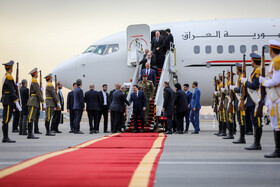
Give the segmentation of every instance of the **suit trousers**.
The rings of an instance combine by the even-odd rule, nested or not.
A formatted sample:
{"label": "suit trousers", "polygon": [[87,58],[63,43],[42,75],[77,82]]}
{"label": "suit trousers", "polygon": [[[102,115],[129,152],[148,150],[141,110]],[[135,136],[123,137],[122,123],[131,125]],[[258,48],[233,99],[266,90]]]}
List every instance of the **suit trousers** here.
{"label": "suit trousers", "polygon": [[190,112],[188,110],[185,115],[186,125],[186,126],[185,130],[188,131],[189,127],[190,120],[189,119]]}
{"label": "suit trousers", "polygon": [[75,115],[75,111],[74,110],[70,110],[70,114],[69,112],[70,118],[70,128],[73,132],[74,130],[74,121],[75,117],[74,119]]}
{"label": "suit trousers", "polygon": [[167,129],[168,131],[172,131],[172,123],[173,119],[172,121],[172,116],[167,116]]}
{"label": "suit trousers", "polygon": [[51,124],[51,131],[58,131],[59,122],[60,122],[61,111],[54,111],[53,118]]}
{"label": "suit trousers", "polygon": [[137,130],[138,130],[138,120],[140,117],[141,127],[143,130],[144,128],[145,121],[143,120],[145,120],[144,116],[144,112],[142,111],[136,111],[138,112],[133,112],[134,120],[134,129]]}
{"label": "suit trousers", "polygon": [[99,130],[99,127],[102,115],[103,115],[104,121],[104,131],[107,131],[108,127],[108,110],[107,105],[104,105],[99,112],[99,115],[98,128],[97,130]]}
{"label": "suit trousers", "polygon": [[[97,110],[89,110],[87,111],[89,122],[90,131],[96,130],[97,132],[98,128],[99,119],[98,117],[99,111]],[[94,127],[92,121],[94,120]]]}
{"label": "suit trousers", "polygon": [[121,121],[123,113],[124,112],[115,111],[111,111],[111,115],[113,120],[112,129],[111,128],[112,133],[114,133],[121,130],[121,125],[122,125]]}
{"label": "suit trousers", "polygon": [[18,128],[19,124],[20,112],[16,109],[13,113],[13,130],[19,129]]}
{"label": "suit trousers", "polygon": [[194,111],[192,108],[190,115],[190,120],[192,123],[195,130],[193,131],[198,132],[199,132],[200,127],[199,126],[199,110]]}
{"label": "suit trousers", "polygon": [[74,112],[75,110],[74,125],[74,132],[79,132],[80,130],[80,122],[82,118],[83,110],[84,109],[75,109]]}
{"label": "suit trousers", "polygon": [[184,117],[186,113],[187,112],[179,112],[181,113],[176,113],[176,120],[177,130],[179,131],[183,131]]}

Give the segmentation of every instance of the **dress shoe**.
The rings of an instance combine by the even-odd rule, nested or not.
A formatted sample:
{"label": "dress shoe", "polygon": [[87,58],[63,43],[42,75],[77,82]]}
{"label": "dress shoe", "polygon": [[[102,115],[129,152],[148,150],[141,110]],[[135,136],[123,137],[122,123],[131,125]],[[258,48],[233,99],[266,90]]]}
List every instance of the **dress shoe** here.
{"label": "dress shoe", "polygon": [[111,133],[108,131],[104,131],[104,133]]}
{"label": "dress shoe", "polygon": [[77,131],[79,132],[74,132],[74,134],[85,134],[81,131]]}
{"label": "dress shoe", "polygon": [[253,135],[253,133],[254,132],[250,131],[245,134],[247,135]]}
{"label": "dress shoe", "polygon": [[72,130],[70,130],[69,133],[74,133],[74,131]]}
{"label": "dress shoe", "polygon": [[29,134],[27,137],[27,139],[39,139],[40,137],[33,136],[35,135],[33,134]]}
{"label": "dress shoe", "polygon": [[186,130],[183,132],[186,134],[188,134],[188,131]]}
{"label": "dress shoe", "polygon": [[51,132],[47,132],[46,135],[47,136],[56,136],[56,134]]}
{"label": "dress shoe", "polygon": [[168,131],[164,134],[172,134],[172,131]]}
{"label": "dress shoe", "polygon": [[63,133],[61,131],[57,130],[54,131],[57,133]]}
{"label": "dress shoe", "polygon": [[222,132],[219,131],[215,133],[214,134],[214,135],[218,135]]}
{"label": "dress shoe", "polygon": [[244,139],[239,139],[237,140],[232,142],[232,143],[237,144],[246,144],[246,140]]}
{"label": "dress shoe", "polygon": [[133,133],[138,133],[138,130],[134,130],[134,131],[131,132]]}
{"label": "dress shoe", "polygon": [[234,139],[234,136],[230,135],[223,137],[223,139]]}
{"label": "dress shoe", "polygon": [[183,131],[178,131],[178,134],[184,134]]}
{"label": "dress shoe", "polygon": [[9,139],[10,138],[6,138],[2,140],[2,143],[15,143],[17,141],[13,140]]}
{"label": "dress shoe", "polygon": [[13,128],[12,133],[18,133],[20,131],[18,129],[14,129]]}
{"label": "dress shoe", "polygon": [[24,135],[28,135],[27,131],[25,131],[21,134]]}
{"label": "dress shoe", "polygon": [[142,128],[140,131],[140,133],[143,133],[144,132]]}
{"label": "dress shoe", "polygon": [[41,134],[43,133],[39,131],[35,131],[34,134]]}
{"label": "dress shoe", "polygon": [[195,131],[190,134],[199,134],[199,132],[195,132]]}

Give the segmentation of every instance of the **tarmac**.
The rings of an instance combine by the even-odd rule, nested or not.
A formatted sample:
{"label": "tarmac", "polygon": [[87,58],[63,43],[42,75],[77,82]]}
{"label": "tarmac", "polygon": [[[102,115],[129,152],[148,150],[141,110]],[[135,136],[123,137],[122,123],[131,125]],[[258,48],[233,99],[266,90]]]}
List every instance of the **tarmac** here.
{"label": "tarmac", "polygon": [[[261,141],[262,147],[262,151],[250,151],[244,150],[244,146],[250,146],[253,142],[253,136],[246,136],[247,144],[236,145],[231,142],[234,140],[225,140],[212,134],[217,131],[217,126],[213,126],[213,121],[205,120],[201,122],[201,132],[197,135],[190,134],[193,130],[192,126],[190,127],[189,134],[175,134],[169,135],[166,139],[164,149],[159,162],[154,183],[156,187],[185,186],[205,186],[209,187],[213,186],[224,186],[228,187],[233,186],[263,186],[279,186],[280,182],[280,159],[267,159],[263,157],[264,154],[271,153],[274,149],[273,133],[270,126],[264,126],[264,131]],[[45,136],[44,122],[40,121],[39,127],[43,134],[39,135],[40,139],[36,140],[27,139],[26,136],[19,136],[18,133],[11,133],[11,127],[9,134],[10,138],[17,141],[15,144],[8,144],[0,143],[0,170],[23,161],[43,154],[65,149],[87,141],[108,135],[103,133],[95,134],[89,134],[89,127],[87,122],[81,122],[81,130],[86,134],[69,134],[69,121],[59,125],[59,129],[63,132],[53,137]],[[103,132],[102,123],[100,126],[100,132]],[[236,133],[235,139],[239,138],[239,133]],[[2,140],[2,132],[0,137]]]}

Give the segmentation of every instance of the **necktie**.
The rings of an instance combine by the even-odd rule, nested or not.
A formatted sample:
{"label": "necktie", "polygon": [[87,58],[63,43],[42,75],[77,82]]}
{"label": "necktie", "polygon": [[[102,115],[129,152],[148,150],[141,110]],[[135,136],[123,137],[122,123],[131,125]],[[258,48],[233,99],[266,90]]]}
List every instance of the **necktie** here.
{"label": "necktie", "polygon": [[156,38],[157,43],[159,39],[160,38]]}
{"label": "necktie", "polygon": [[146,74],[147,76],[148,74],[148,68]]}

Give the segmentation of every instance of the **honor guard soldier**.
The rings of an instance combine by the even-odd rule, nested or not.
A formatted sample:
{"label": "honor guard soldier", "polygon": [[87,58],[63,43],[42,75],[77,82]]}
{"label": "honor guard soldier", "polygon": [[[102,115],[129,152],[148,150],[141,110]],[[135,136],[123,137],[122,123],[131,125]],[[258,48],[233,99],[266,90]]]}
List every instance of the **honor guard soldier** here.
{"label": "honor guard soldier", "polygon": [[[237,86],[230,85],[229,88],[235,93],[236,101],[237,101],[235,105],[239,106],[238,105],[239,101],[240,103],[240,98],[242,94],[242,86],[241,79],[243,75],[242,65],[239,63],[237,63],[235,64],[236,68],[236,73],[238,76],[237,82]],[[234,141],[233,142],[233,143],[238,144],[244,144],[246,143],[245,136],[245,128],[246,122],[245,115],[245,111],[240,111],[236,110],[238,123],[239,123],[240,134],[240,138],[238,140]]]}
{"label": "honor guard soldier", "polygon": [[261,150],[262,148],[260,143],[262,134],[262,129],[261,118],[255,116],[255,107],[259,99],[258,91],[259,89],[259,78],[261,71],[260,67],[261,61],[261,56],[255,53],[251,53],[250,55],[252,63],[252,65],[254,69],[251,74],[250,81],[247,80],[247,78],[241,78],[241,82],[247,89],[247,101],[245,107],[248,109],[249,113],[245,115],[250,115],[251,120],[254,127],[254,142],[251,146],[247,147],[244,148],[247,150]]}
{"label": "honor guard soldier", "polygon": [[55,136],[55,133],[52,133],[50,130],[50,121],[53,116],[54,111],[56,106],[57,106],[56,110],[60,110],[61,106],[57,96],[55,92],[54,85],[53,87],[52,80],[52,74],[48,74],[45,78],[47,82],[46,91],[46,104],[47,106],[45,114],[45,122],[46,132],[46,136]]}
{"label": "honor guard soldier", "polygon": [[216,90],[218,91],[214,90],[213,99],[213,108],[217,107],[216,108],[216,118],[218,122],[218,130],[219,128],[218,132],[214,133],[214,135],[219,135],[222,131],[222,127],[220,121],[219,112],[217,108],[218,108],[219,102],[218,93],[220,85],[220,76],[223,74],[219,74],[218,77],[219,77],[214,84],[216,88],[214,89],[218,89]]}
{"label": "honor guard soldier", "polygon": [[[220,136],[225,136],[223,135],[227,132],[222,133],[224,132],[222,131],[226,129],[223,129],[223,112],[218,110],[217,111],[218,115],[219,127],[219,133],[215,135]],[[221,90],[223,82],[222,80],[223,78],[222,73],[219,73],[218,75],[219,79],[218,80],[219,84],[218,82],[217,88],[218,92],[214,94],[217,94],[218,98],[218,104],[217,104],[219,107],[221,100]]]}
{"label": "honor guard soldier", "polygon": [[142,77],[142,81],[139,81],[138,84],[140,90],[143,91],[147,99],[146,98],[146,103],[145,120],[147,126],[149,124],[149,120],[150,104],[150,100],[151,102],[154,94],[154,86],[152,81],[148,80],[147,79],[148,76],[145,74],[143,74]]}
{"label": "honor guard soldier", "polygon": [[[219,77],[221,80],[221,82],[219,86],[219,92],[218,96],[220,97],[219,101],[220,100],[219,106],[223,105],[222,106],[222,110],[219,111],[219,114],[222,132],[219,134],[218,135],[218,136],[222,136],[226,137],[227,135],[226,131],[227,125],[227,106],[228,100],[225,96],[223,101],[222,102],[222,97],[223,93],[226,94],[226,90],[227,89],[223,88],[223,75],[221,79],[220,76],[221,78],[220,74]],[[220,110],[220,107],[219,108]]]}
{"label": "honor guard soldier", "polygon": [[272,59],[269,66],[267,79],[263,77],[260,77],[259,79],[262,86],[266,87],[266,103],[265,103],[268,107],[270,114],[271,125],[274,131],[275,151],[270,154],[265,155],[266,158],[280,158],[280,55],[279,57],[280,49],[280,42],[275,40],[271,40],[269,41],[270,47],[269,51]]}
{"label": "honor guard soldier", "polygon": [[2,128],[3,134],[3,138],[2,142],[5,143],[15,143],[16,141],[9,139],[8,134],[8,124],[11,119],[12,115],[13,108],[14,104],[15,104],[18,110],[21,111],[22,111],[22,109],[18,101],[19,101],[16,95],[15,91],[16,87],[13,77],[12,78],[13,66],[14,62],[12,61],[9,62],[4,64],[6,71],[6,73],[3,79],[2,96],[1,101],[3,105],[3,124]]}
{"label": "honor guard soldier", "polygon": [[39,137],[34,136],[33,131],[33,123],[35,119],[38,109],[39,111],[40,105],[40,101],[43,105],[43,108],[46,108],[46,104],[42,96],[39,85],[37,80],[38,76],[38,73],[37,68],[35,68],[28,74],[31,74],[32,78],[32,81],[30,87],[30,93],[29,98],[27,103],[28,109],[28,134],[27,138],[30,139],[38,139]]}

